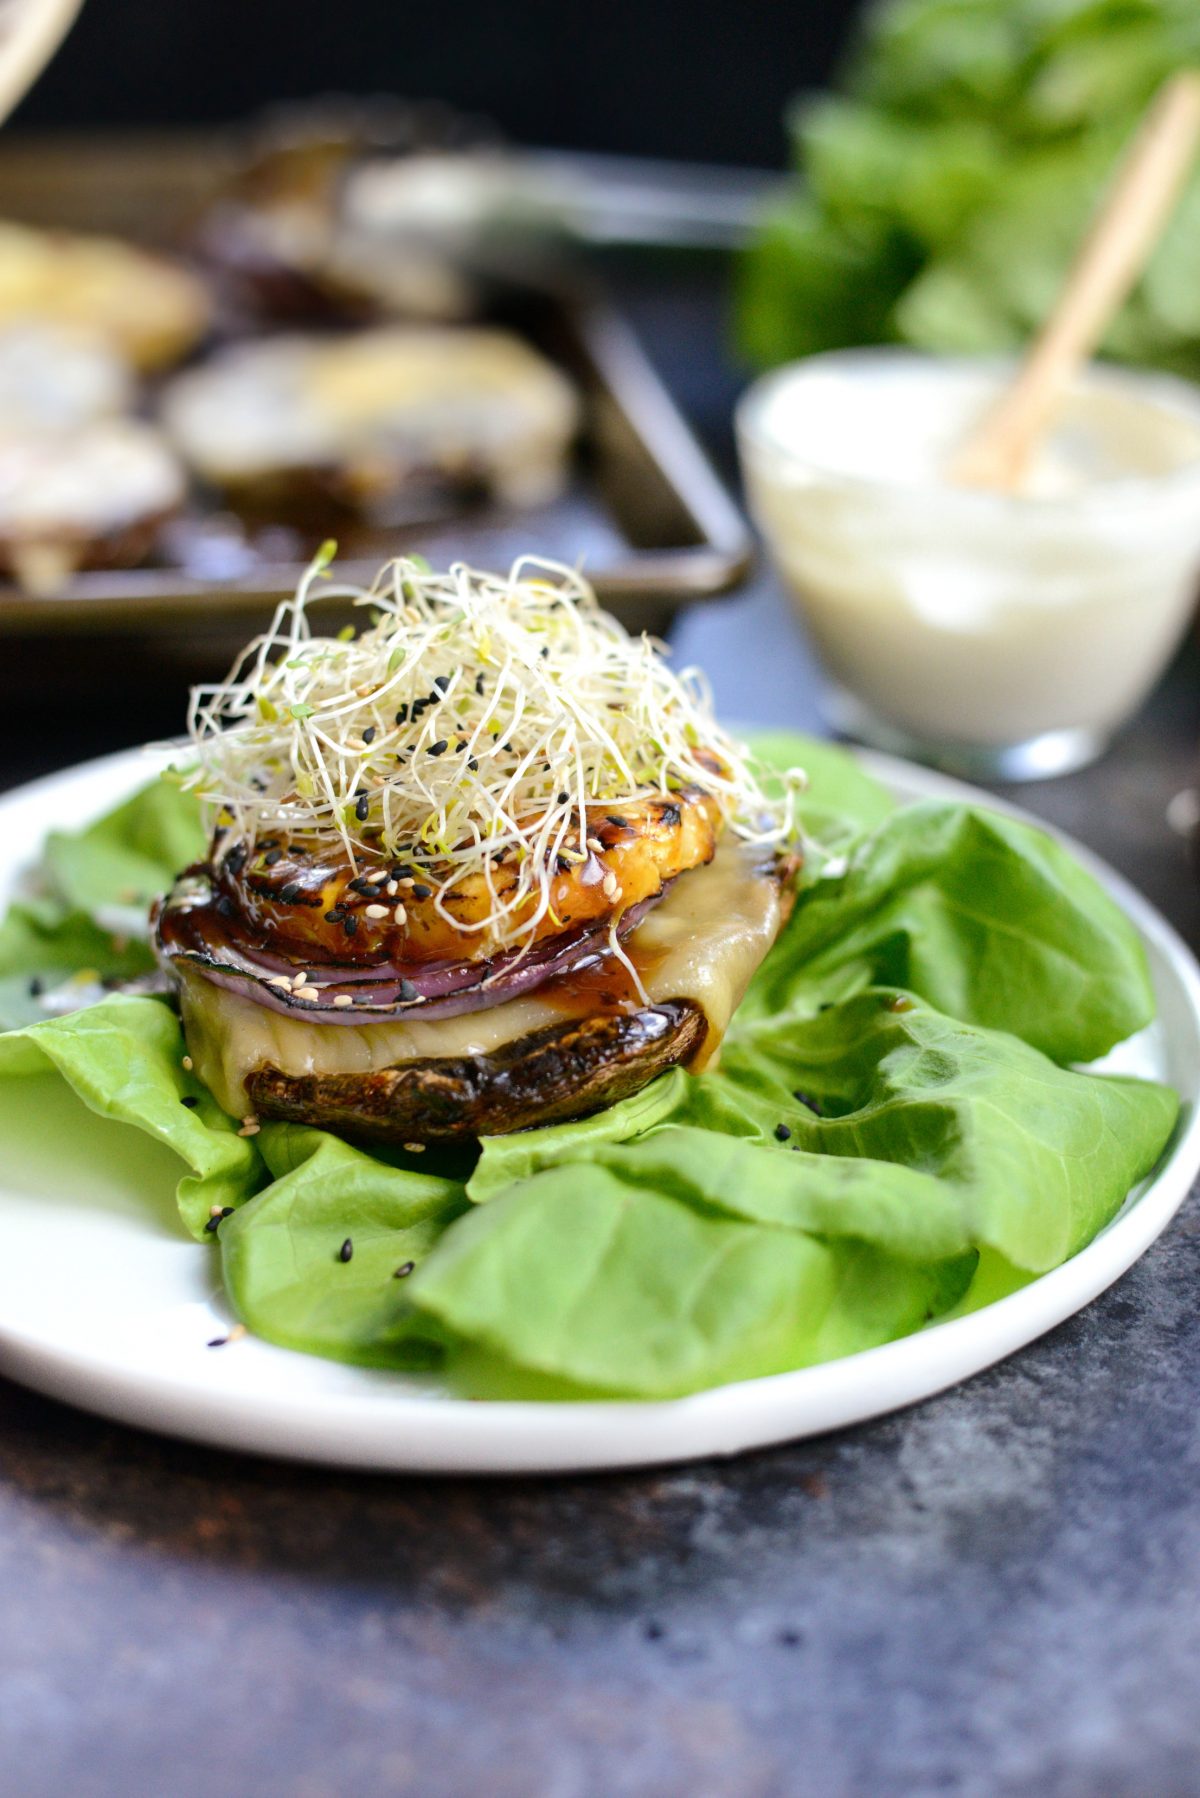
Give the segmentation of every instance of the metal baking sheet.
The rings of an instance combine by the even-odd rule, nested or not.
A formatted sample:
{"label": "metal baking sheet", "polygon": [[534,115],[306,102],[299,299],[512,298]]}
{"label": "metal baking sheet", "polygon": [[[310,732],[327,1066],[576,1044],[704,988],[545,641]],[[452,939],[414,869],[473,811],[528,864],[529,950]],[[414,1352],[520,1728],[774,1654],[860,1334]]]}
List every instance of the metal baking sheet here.
{"label": "metal baking sheet", "polygon": [[[519,553],[536,552],[582,566],[604,600],[633,627],[664,630],[679,607],[726,592],[744,576],[751,558],[750,540],[740,514],[624,320],[592,292],[562,285],[511,290],[499,314],[570,371],[584,398],[584,428],[568,486],[559,500],[531,511],[467,504],[424,520],[383,530],[353,523],[340,533],[342,570],[352,579],[369,580],[385,558],[411,546],[439,564],[456,558],[501,567]],[[56,595],[33,597],[8,584],[0,588],[0,634],[187,637],[193,642],[245,636],[276,598],[292,589],[329,522],[314,528],[310,544],[293,522],[224,540],[218,510],[198,501],[183,529],[166,535],[159,559],[136,569],[78,573]],[[149,244],[170,247],[235,164],[235,140],[220,133],[200,136],[64,137],[12,142],[0,148],[0,216],[46,224],[114,231]]]}

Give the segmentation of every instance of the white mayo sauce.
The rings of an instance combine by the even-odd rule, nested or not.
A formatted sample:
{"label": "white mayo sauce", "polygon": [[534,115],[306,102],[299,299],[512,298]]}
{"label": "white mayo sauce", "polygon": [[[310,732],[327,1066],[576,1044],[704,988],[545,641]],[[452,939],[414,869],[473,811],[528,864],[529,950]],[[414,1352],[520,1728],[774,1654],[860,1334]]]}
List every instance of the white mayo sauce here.
{"label": "white mayo sauce", "polygon": [[1016,744],[1053,729],[1112,730],[1146,697],[1181,636],[1194,603],[1200,562],[1200,389],[1134,371],[1092,368],[1075,383],[1019,494],[1003,495],[954,488],[943,473],[950,455],[997,394],[1006,371],[994,364],[929,357],[895,349],[816,356],[768,375],[748,393],[739,411],[739,433],[750,504],[828,669],[839,683],[883,719],[922,737],[979,745]]}

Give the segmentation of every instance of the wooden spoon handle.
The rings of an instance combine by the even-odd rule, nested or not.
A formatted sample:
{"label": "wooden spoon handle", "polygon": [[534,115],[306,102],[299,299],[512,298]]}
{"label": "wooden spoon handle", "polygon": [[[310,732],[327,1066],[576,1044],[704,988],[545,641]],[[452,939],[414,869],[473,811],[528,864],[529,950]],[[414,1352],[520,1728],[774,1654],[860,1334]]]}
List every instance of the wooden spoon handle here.
{"label": "wooden spoon handle", "polygon": [[1073,376],[1095,349],[1110,320],[1140,275],[1169,217],[1200,142],[1200,71],[1188,71],[1171,78],[1159,91],[1118,170],[1107,197],[1077,255],[1050,316],[1034,340],[1013,381],[950,462],[949,478],[961,484],[1012,490],[1019,485],[1038,442]]}
{"label": "wooden spoon handle", "polygon": [[3,0],[0,10],[0,123],[7,118],[34,84],[54,55],[81,8],[84,0]]}

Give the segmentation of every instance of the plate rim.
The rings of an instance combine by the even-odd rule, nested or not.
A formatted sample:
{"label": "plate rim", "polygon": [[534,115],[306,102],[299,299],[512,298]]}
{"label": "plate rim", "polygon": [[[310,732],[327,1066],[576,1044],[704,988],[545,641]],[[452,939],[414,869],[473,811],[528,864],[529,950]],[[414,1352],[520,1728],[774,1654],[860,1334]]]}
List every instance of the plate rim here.
{"label": "plate rim", "polygon": [[[0,1318],[0,1372],[38,1391],[120,1422],[217,1447],[291,1460],[393,1472],[497,1474],[567,1473],[661,1465],[736,1454],[852,1426],[928,1399],[997,1363],[1081,1311],[1131,1267],[1169,1225],[1200,1170],[1199,1103],[1184,1116],[1157,1168],[1136,1198],[1071,1260],[979,1310],[841,1359],[664,1400],[478,1401],[395,1386],[404,1376],[332,1363],[254,1340],[253,1351],[341,1372],[347,1391],[254,1394],[213,1377],[211,1362],[198,1362],[195,1380],[67,1347]],[[1195,1043],[1200,1046],[1200,964],[1171,924],[1127,879],[1070,834],[1006,800],[920,765],[847,744],[858,763],[900,795],[966,800],[1036,825],[1064,844],[1114,895],[1180,994]],[[73,765],[0,794],[0,813],[95,782],[125,778],[128,789],[172,752],[171,745],[132,748]]]}

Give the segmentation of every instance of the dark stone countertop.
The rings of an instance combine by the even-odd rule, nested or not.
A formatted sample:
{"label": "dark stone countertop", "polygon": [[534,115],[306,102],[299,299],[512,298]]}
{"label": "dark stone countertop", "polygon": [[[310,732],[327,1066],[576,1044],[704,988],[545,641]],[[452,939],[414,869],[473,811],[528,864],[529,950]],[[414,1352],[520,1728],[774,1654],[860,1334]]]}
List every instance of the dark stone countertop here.
{"label": "dark stone countertop", "polygon": [[[402,1793],[527,1798],[926,1794],[1182,1795],[1200,1793],[1200,1419],[1200,1218],[1193,1203],[1124,1281],[1068,1324],[971,1383],[895,1417],[808,1443],[664,1472],[506,1482],[362,1477],[219,1454],[134,1433],[0,1383],[0,1788],[22,1798],[172,1793],[172,1798],[363,1798]],[[1200,711],[1195,655],[1189,651],[1146,713],[1096,769],[1016,795],[1102,852],[1150,895],[1193,943],[1200,942],[1200,897],[1164,808],[1192,774]],[[707,663],[728,716],[813,727],[817,707],[813,664],[766,574],[742,598],[694,614],[680,632],[680,651]],[[636,277],[624,294],[666,373],[722,453],[734,376],[719,360],[716,302],[707,281]],[[79,755],[116,746],[162,724],[98,708],[73,726]],[[10,781],[55,759],[0,719],[0,752]]]}

